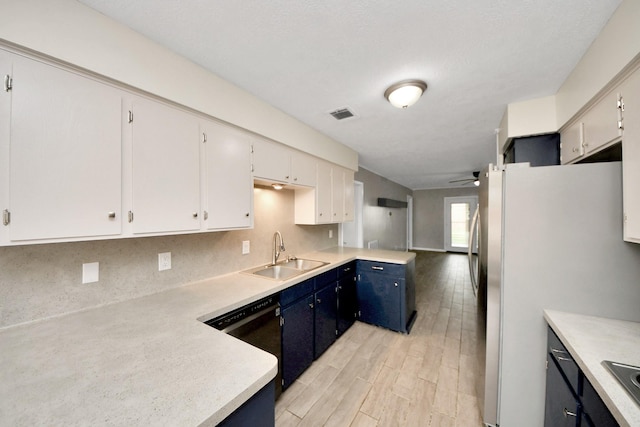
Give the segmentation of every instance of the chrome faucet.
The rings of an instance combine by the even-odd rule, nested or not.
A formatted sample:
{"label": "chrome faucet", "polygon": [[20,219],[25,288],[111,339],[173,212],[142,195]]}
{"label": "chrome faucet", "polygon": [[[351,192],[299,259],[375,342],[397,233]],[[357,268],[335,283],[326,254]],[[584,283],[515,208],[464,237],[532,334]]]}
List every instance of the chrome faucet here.
{"label": "chrome faucet", "polygon": [[[273,236],[273,244],[272,261],[272,265],[275,265],[280,255],[281,251],[285,251],[285,248],[282,236],[280,232],[276,231]],[[279,246],[278,243],[278,238],[279,240]]]}

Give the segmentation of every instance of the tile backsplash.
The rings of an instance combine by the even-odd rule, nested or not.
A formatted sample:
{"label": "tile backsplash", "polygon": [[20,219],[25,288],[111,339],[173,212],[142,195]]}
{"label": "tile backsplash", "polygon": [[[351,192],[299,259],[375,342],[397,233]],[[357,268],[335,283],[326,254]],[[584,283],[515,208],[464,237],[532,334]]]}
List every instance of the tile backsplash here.
{"label": "tile backsplash", "polygon": [[[0,328],[86,309],[151,294],[199,280],[240,270],[270,262],[273,232],[281,230],[286,248],[285,255],[295,255],[338,245],[338,225],[299,226],[294,224],[294,192],[290,190],[277,191],[257,186],[254,190],[254,229],[185,235],[7,247],[0,248]],[[82,284],[82,264],[99,262],[99,282]],[[171,269],[158,272],[158,253],[171,252]],[[242,256],[242,243],[245,239],[250,241],[250,254]],[[329,230],[333,230],[333,237],[329,239]]]}

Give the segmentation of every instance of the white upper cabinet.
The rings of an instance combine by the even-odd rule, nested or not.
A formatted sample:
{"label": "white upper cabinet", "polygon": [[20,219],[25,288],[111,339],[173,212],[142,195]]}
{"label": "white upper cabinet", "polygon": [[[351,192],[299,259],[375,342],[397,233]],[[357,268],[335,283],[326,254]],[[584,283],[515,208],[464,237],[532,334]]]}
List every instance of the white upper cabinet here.
{"label": "white upper cabinet", "polygon": [[345,222],[352,221],[354,218],[354,210],[355,212],[354,201],[355,194],[354,191],[354,171],[347,169],[343,170],[344,184],[344,213],[342,221]]}
{"label": "white upper cabinet", "polygon": [[619,140],[622,134],[621,125],[621,109],[618,105],[619,96],[618,92],[614,90],[608,94],[585,113],[582,120],[584,123],[584,129],[583,144],[585,155],[598,151],[601,148],[616,140]]}
{"label": "white upper cabinet", "polygon": [[584,155],[583,137],[584,129],[584,123],[581,121],[576,121],[561,132],[561,162],[564,164],[570,163]]}
{"label": "white upper cabinet", "polygon": [[198,118],[185,112],[156,101],[137,97],[132,100],[130,122],[132,151],[132,195],[131,224],[133,233],[157,233],[195,231],[200,229],[200,190],[199,153],[200,135]]}
{"label": "white upper cabinet", "polygon": [[272,181],[285,183],[289,182],[290,176],[290,156],[288,148],[280,144],[256,138],[253,142],[253,177]]}
{"label": "white upper cabinet", "polygon": [[317,159],[310,155],[290,148],[284,145],[260,139],[255,139],[253,143],[253,175],[255,178],[270,181],[311,187],[315,186],[317,181],[316,174],[316,167]]}
{"label": "white upper cabinet", "polygon": [[623,121],[623,160],[622,164],[623,174],[624,230],[624,239],[631,242],[640,243],[640,68],[622,84],[620,90],[624,102]]}
{"label": "white upper cabinet", "polygon": [[561,164],[568,164],[589,156],[621,140],[622,132],[622,103],[619,91],[613,90],[593,104],[585,113],[580,116],[561,132]]}
{"label": "white upper cabinet", "polygon": [[312,187],[316,186],[317,182],[317,159],[314,157],[292,149],[291,156],[291,177],[290,182],[293,184]]}
{"label": "white upper cabinet", "polygon": [[344,175],[343,168],[336,166],[332,166],[332,218],[331,222],[342,222],[344,218],[344,198],[345,194],[344,187]]}
{"label": "white upper cabinet", "polygon": [[6,100],[10,96],[10,160],[9,197],[2,208],[10,215],[7,227],[9,240],[14,242],[43,239],[68,239],[121,234],[121,125],[122,121],[121,92],[115,88],[64,70],[16,55],[10,55],[14,70],[4,79],[11,79],[11,88],[2,93],[3,122],[6,117]]}
{"label": "white upper cabinet", "polygon": [[206,121],[201,124],[203,142],[202,147],[204,152],[203,181],[203,219],[205,228],[210,230],[217,229],[248,228],[253,226],[253,181],[251,171],[251,148],[248,135],[244,132],[212,121]]}
{"label": "white upper cabinet", "polygon": [[317,161],[317,183],[315,188],[297,188],[295,196],[295,224],[319,224],[336,223],[353,220],[354,211],[354,172],[345,168],[322,161]]}

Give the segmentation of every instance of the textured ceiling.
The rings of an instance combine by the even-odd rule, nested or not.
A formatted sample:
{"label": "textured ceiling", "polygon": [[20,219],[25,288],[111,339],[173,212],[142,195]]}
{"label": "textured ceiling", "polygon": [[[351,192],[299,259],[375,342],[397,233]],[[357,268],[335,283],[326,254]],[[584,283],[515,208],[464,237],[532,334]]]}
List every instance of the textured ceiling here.
{"label": "textured ceiling", "polygon": [[[508,103],[554,94],[620,3],[616,0],[405,0],[401,1],[359,0],[344,1],[260,0],[78,0],[206,68],[314,128],[359,152],[361,166],[413,189],[448,187],[448,180],[464,178],[495,159],[495,131]],[[383,97],[384,90],[394,82],[415,77],[428,82],[428,90],[416,105],[406,110],[395,109]],[[340,122],[327,113],[348,106],[357,116]]]}

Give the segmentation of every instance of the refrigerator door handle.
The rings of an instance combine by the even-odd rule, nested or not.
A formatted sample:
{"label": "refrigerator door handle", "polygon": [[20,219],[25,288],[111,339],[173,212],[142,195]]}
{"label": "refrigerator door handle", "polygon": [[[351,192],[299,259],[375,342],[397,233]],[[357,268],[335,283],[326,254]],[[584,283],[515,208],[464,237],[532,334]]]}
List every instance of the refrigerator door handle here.
{"label": "refrigerator door handle", "polygon": [[476,230],[479,223],[479,206],[477,206],[476,210],[473,216],[470,228],[469,236],[468,251],[468,255],[469,269],[473,292],[477,298],[478,279],[474,268],[473,253],[473,248],[474,236],[477,235]]}

